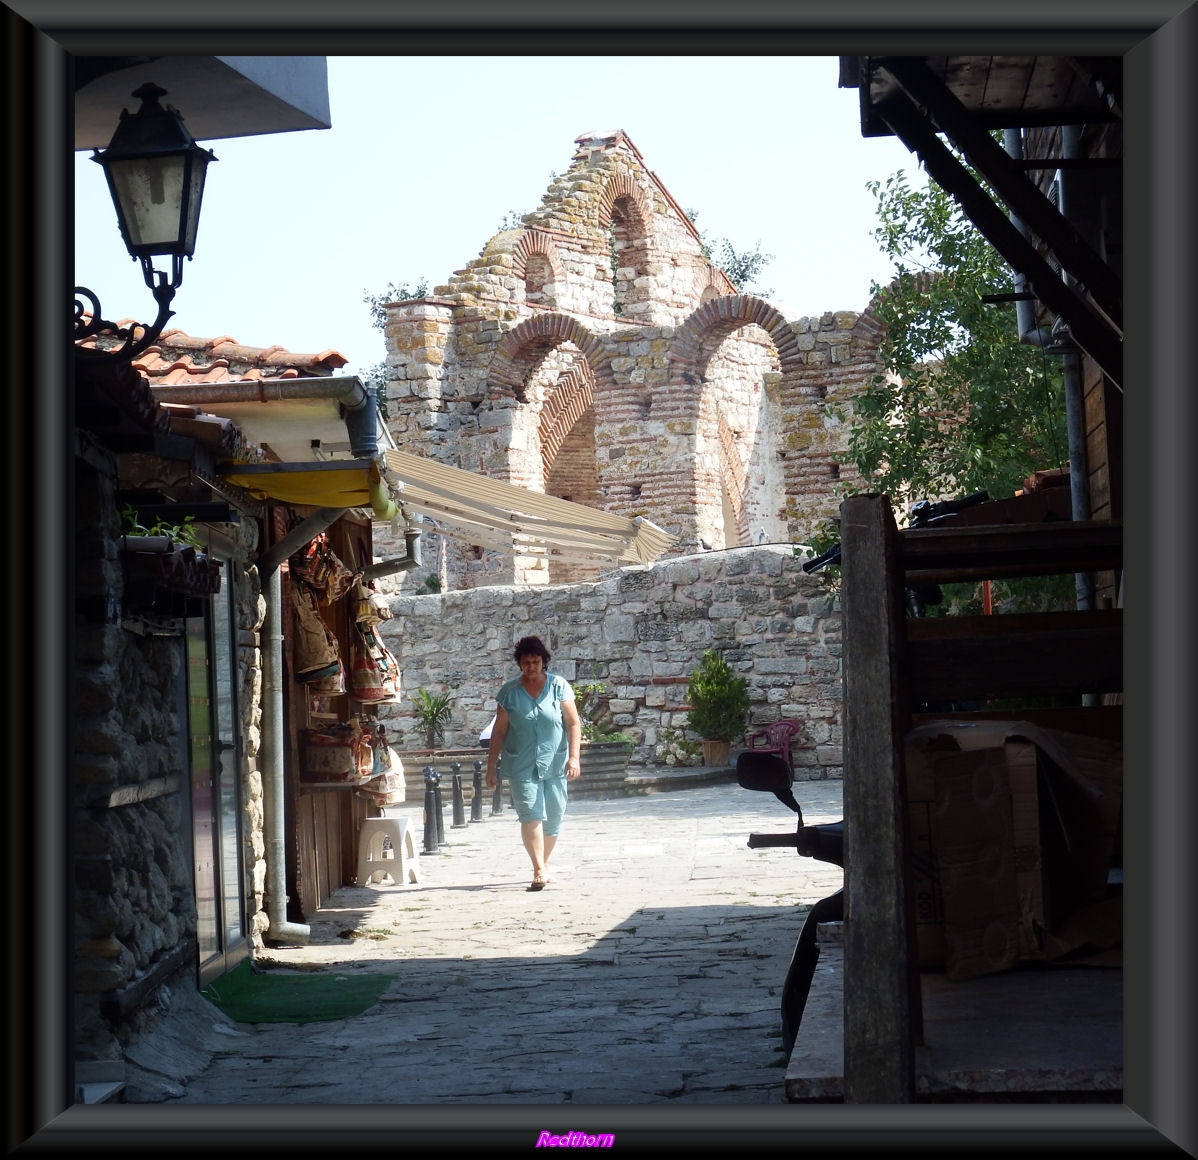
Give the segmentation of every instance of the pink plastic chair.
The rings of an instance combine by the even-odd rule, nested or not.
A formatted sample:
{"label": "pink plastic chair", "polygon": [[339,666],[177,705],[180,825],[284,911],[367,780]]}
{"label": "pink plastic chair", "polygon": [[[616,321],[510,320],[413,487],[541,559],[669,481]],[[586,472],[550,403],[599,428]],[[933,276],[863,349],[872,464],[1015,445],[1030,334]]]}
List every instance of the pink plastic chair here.
{"label": "pink plastic chair", "polygon": [[757,753],[774,753],[781,757],[787,767],[792,783],[795,775],[791,750],[793,737],[801,731],[801,725],[797,722],[789,720],[780,720],[764,726],[746,737],[746,751]]}

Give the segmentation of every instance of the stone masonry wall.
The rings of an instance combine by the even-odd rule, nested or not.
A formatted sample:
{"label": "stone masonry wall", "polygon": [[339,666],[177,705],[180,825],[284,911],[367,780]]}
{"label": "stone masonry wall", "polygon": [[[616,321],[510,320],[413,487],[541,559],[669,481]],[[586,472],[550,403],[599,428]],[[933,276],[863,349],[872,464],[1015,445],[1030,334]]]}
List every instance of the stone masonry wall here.
{"label": "stone masonry wall", "polygon": [[663,729],[687,730],[686,684],[706,648],[716,649],[748,683],[752,704],[750,729],[784,717],[802,722],[795,758],[808,777],[840,776],[842,735],[839,607],[824,578],[806,575],[791,549],[765,546],[674,558],[646,568],[626,568],[601,581],[539,588],[505,585],[433,595],[392,597],[393,616],[380,630],[401,665],[406,696],[401,705],[380,707],[380,715],[400,747],[423,748],[422,735],[411,714],[409,698],[417,688],[452,692],[453,719],[446,733],[445,747],[475,748],[480,731],[490,719],[499,685],[517,674],[511,651],[523,635],[540,634],[553,656],[551,668],[572,681],[600,680],[607,685],[616,726],[637,740],[632,766],[650,765]]}
{"label": "stone masonry wall", "polygon": [[[76,534],[78,612],[75,626],[74,745],[73,777],[75,1054],[78,1059],[120,1059],[122,1046],[153,1028],[172,1004],[172,989],[195,990],[197,914],[192,856],[185,639],[177,627],[117,615],[124,590],[115,495],[116,464],[96,452],[92,464],[77,459]],[[252,886],[247,905],[250,936],[259,948],[266,921],[262,908],[265,855],[262,831],[262,786],[256,763],[260,734],[261,665],[257,633],[264,610],[254,571],[232,561],[221,580],[235,589],[237,668],[240,683],[244,856]],[[253,537],[253,522],[228,526],[233,533]]]}

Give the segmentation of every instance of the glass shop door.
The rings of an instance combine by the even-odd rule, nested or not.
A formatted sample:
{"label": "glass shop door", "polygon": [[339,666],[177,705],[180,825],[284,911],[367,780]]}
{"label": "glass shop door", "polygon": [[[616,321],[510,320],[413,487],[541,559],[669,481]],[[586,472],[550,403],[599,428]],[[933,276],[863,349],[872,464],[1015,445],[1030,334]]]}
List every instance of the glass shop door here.
{"label": "glass shop door", "polygon": [[187,618],[188,701],[191,761],[191,793],[194,865],[197,911],[198,969],[200,988],[229,970],[250,953],[245,931],[245,893],[242,848],[241,750],[237,728],[237,657],[230,575],[231,562],[226,561],[221,591],[206,603],[206,615]]}

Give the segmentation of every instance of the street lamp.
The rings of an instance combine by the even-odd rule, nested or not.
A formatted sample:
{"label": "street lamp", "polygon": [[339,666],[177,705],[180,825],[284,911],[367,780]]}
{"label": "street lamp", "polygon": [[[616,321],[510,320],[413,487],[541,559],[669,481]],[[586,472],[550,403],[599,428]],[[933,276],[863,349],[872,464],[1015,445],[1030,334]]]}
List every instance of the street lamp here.
{"label": "street lamp", "polygon": [[[166,91],[149,81],[131,94],[143,103],[134,115],[124,109],[107,150],[94,153],[92,159],[103,167],[116,211],[121,234],[130,256],[142,263],[143,276],[159,307],[157,319],[148,327],[138,322],[125,329],[103,319],[98,298],[85,287],[75,286],[75,343],[102,332],[114,332],[123,345],[111,350],[75,346],[79,357],[129,361],[155,341],[173,312],[168,308],[182,279],[183,258],[191,259],[194,251],[206,169],[214,154],[198,146],[187,130],[176,108],[158,103]],[[171,257],[170,276],[154,268],[154,258]],[[90,321],[83,318],[85,307],[80,296],[91,302]]]}

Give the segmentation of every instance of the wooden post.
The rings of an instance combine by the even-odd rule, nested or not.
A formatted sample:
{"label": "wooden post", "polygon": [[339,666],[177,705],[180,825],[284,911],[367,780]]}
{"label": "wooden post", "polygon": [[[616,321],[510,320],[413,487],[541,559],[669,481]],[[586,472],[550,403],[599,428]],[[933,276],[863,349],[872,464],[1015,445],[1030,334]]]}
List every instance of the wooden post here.
{"label": "wooden post", "polygon": [[844,717],[843,801],[845,845],[844,1099],[846,1103],[914,1103],[914,1032],[922,1017],[912,1007],[914,970],[908,902],[903,738],[909,713],[900,672],[905,645],[902,552],[889,501],[879,495],[848,498],[841,506]]}

